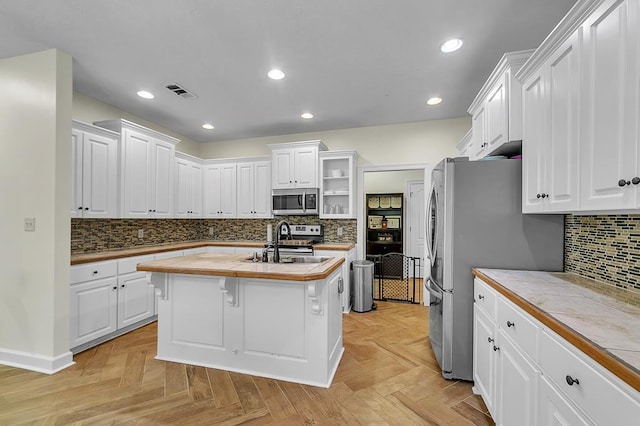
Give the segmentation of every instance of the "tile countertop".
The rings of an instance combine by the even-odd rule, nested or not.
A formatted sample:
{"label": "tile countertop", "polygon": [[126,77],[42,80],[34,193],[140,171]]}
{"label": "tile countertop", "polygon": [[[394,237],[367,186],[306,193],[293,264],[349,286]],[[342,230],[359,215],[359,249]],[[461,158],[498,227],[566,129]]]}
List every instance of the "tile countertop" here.
{"label": "tile countertop", "polygon": [[291,281],[312,281],[326,278],[344,262],[344,257],[334,257],[320,263],[264,263],[260,262],[254,263],[247,259],[247,254],[204,253],[141,263],[136,266],[138,271],[217,276],[222,276],[248,278],[258,278]]}
{"label": "tile countertop", "polygon": [[592,280],[571,273],[507,270],[474,268],[474,274],[539,321],[577,347],[637,390],[640,390],[640,308],[587,288],[594,285]]}
{"label": "tile countertop", "polygon": [[[148,246],[125,249],[113,250],[109,250],[98,252],[71,255],[71,265],[87,263],[117,259],[134,256],[158,253],[177,250],[182,250],[201,247],[214,246],[244,247],[251,248],[264,248],[265,241],[196,241],[153,246]],[[314,250],[349,250],[356,245],[352,243],[322,243],[314,246]]]}

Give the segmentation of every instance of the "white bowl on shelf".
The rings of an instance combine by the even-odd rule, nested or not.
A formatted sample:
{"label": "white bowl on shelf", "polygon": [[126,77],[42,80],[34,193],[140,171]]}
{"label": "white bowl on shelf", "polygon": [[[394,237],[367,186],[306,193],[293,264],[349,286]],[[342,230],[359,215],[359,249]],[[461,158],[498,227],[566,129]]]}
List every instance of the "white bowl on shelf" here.
{"label": "white bowl on shelf", "polygon": [[343,171],[340,169],[330,170],[331,177],[342,177],[343,175]]}

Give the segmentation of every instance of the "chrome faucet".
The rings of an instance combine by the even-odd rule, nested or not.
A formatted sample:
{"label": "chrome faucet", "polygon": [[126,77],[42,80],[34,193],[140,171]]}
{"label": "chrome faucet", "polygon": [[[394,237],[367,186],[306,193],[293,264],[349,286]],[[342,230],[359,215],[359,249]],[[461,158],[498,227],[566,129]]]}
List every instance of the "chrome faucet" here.
{"label": "chrome faucet", "polygon": [[276,239],[275,243],[273,260],[276,264],[280,262],[279,246],[282,230],[283,227],[286,227],[286,231],[289,239],[291,239],[291,230],[290,226],[287,221],[282,220],[277,224],[276,229]]}

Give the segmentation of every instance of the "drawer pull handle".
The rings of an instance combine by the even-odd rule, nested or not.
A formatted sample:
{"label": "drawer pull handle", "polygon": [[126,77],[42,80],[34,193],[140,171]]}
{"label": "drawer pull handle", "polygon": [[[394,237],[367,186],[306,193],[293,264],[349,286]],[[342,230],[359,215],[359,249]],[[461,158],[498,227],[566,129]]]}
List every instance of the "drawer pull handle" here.
{"label": "drawer pull handle", "polygon": [[578,379],[575,379],[573,378],[569,375],[566,376],[566,381],[569,386],[573,386],[574,382],[577,385],[581,384],[580,383]]}
{"label": "drawer pull handle", "polygon": [[94,272],[93,270],[93,273],[94,275],[99,273],[98,272],[96,269]]}
{"label": "drawer pull handle", "polygon": [[494,339],[490,337],[488,337],[488,342],[490,343],[494,342]]}
{"label": "drawer pull handle", "polygon": [[494,352],[497,351],[501,350],[500,349],[500,348],[494,345],[493,348]]}
{"label": "drawer pull handle", "polygon": [[478,298],[481,300],[485,298],[485,296],[481,294],[480,294],[479,293]]}
{"label": "drawer pull handle", "polygon": [[507,326],[508,328],[516,326],[514,325],[516,324],[510,321],[507,321]]}

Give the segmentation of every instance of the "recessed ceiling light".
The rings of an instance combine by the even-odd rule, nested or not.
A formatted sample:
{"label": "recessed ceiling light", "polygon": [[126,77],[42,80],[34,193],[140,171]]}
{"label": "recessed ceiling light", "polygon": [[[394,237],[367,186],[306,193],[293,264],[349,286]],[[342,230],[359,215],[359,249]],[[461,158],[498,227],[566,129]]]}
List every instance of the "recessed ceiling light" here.
{"label": "recessed ceiling light", "polygon": [[306,112],[300,115],[301,118],[306,119],[311,119],[315,116],[312,113]]}
{"label": "recessed ceiling light", "polygon": [[457,50],[463,45],[463,41],[460,39],[452,39],[445,42],[441,45],[440,50],[445,53],[448,53],[453,52]]}
{"label": "recessed ceiling light", "polygon": [[207,130],[213,130],[214,128],[214,126],[212,124],[206,123],[202,125],[202,129],[203,128]]}
{"label": "recessed ceiling light", "polygon": [[285,76],[284,72],[278,69],[273,69],[268,72],[269,79],[270,78],[274,80],[280,80],[284,78]]}
{"label": "recessed ceiling light", "polygon": [[428,105],[433,106],[440,104],[442,101],[442,99],[438,97],[433,97],[429,99],[428,98],[427,103]]}
{"label": "recessed ceiling light", "polygon": [[143,90],[141,90],[137,92],[137,95],[145,99],[153,99],[155,96],[151,93],[147,91]]}

